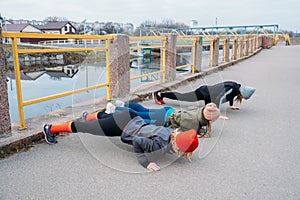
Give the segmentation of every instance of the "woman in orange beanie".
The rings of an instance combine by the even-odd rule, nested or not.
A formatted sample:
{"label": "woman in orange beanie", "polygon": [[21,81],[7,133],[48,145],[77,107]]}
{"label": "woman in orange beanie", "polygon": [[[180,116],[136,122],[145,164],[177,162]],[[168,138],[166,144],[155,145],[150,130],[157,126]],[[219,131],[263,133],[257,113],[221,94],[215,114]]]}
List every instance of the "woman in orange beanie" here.
{"label": "woman in orange beanie", "polygon": [[82,122],[72,121],[67,123],[55,125],[49,124],[45,124],[43,127],[46,143],[53,144],[57,143],[56,135],[61,132],[67,132],[74,133],[78,132],[89,133],[95,135],[112,137],[117,136],[121,137],[121,141],[127,144],[132,145],[139,163],[144,167],[152,171],[156,171],[161,168],[154,162],[148,160],[145,154],[156,151],[160,151],[161,153],[174,152],[179,156],[183,156],[189,161],[193,151],[197,148],[199,144],[196,130],[192,129],[184,132],[179,132],[175,129],[161,126],[157,126],[153,124],[148,124],[140,117],[129,111],[121,111],[123,112],[114,113],[109,117],[91,121]]}

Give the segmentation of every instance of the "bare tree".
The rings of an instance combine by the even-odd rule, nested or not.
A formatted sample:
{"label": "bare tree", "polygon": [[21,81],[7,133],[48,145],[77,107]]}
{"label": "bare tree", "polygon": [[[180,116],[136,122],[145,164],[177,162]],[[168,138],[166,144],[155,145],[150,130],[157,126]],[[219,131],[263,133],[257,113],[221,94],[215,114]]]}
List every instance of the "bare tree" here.
{"label": "bare tree", "polygon": [[147,27],[148,28],[153,27],[157,27],[156,22],[155,21],[147,20],[145,21],[140,24],[141,29],[142,28],[146,28]]}
{"label": "bare tree", "polygon": [[51,16],[47,17],[43,20],[46,22],[57,22],[70,21],[65,17]]}
{"label": "bare tree", "polygon": [[156,23],[156,21],[147,20],[141,23],[139,27],[140,28],[178,28],[189,27],[183,23],[179,22],[175,22],[174,20],[169,19],[165,19],[160,23]]}

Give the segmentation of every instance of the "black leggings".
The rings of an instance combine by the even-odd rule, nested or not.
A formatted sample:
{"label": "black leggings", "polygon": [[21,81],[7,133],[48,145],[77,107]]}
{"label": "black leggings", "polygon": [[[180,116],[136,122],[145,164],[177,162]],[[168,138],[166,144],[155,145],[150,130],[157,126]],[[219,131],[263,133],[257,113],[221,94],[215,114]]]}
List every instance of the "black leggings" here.
{"label": "black leggings", "polygon": [[113,113],[111,116],[93,121],[83,122],[76,122],[72,123],[72,132],[80,132],[89,133],[95,135],[112,137],[115,136],[121,136],[123,130],[130,120],[137,116],[137,115],[129,111],[121,111],[123,112]]}
{"label": "black leggings", "polygon": [[162,92],[161,95],[162,98],[168,98],[174,100],[184,101],[193,102],[203,100],[205,100],[202,92],[200,91],[203,90],[207,90],[207,86],[201,86],[201,87],[197,89],[194,91],[185,93],[173,92]]}

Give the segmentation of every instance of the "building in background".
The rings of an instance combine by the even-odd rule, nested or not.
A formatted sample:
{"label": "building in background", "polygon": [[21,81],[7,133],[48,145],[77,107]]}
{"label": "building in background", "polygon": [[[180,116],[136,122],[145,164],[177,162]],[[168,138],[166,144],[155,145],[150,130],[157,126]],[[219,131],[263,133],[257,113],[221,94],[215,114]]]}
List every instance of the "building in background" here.
{"label": "building in background", "polygon": [[75,34],[76,32],[76,28],[69,22],[49,22],[44,25],[39,27],[44,33],[55,34]]}
{"label": "building in background", "polygon": [[198,21],[196,20],[191,20],[190,24],[190,28],[193,28],[198,27]]}
{"label": "building in background", "polygon": [[[23,23],[17,24],[7,23],[3,26],[2,31],[5,32],[11,32],[34,33],[43,33],[43,31],[37,27],[32,25],[28,23]],[[22,38],[18,40],[19,44],[21,42],[25,43],[28,42],[34,42],[34,40],[26,38]],[[11,39],[7,38],[5,38],[3,42],[6,43],[10,43],[11,41]]]}

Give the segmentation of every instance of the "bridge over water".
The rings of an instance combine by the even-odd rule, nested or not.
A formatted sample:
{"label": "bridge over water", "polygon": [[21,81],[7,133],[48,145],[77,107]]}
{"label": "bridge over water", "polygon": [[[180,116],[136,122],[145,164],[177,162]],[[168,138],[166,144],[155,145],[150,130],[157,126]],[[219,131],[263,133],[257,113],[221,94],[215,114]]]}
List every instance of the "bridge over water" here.
{"label": "bridge over water", "polygon": [[262,24],[258,25],[248,25],[226,26],[212,26],[200,27],[200,26],[184,28],[156,28],[146,27],[141,29],[141,36],[142,34],[151,35],[160,35],[164,33],[176,33],[179,35],[198,35],[207,36],[218,35],[235,36],[235,37],[242,34],[267,34],[265,35],[272,34],[274,38],[279,33],[279,25],[277,24]]}
{"label": "bridge over water", "polygon": [[[116,148],[115,144],[120,144],[119,140],[110,140],[81,133],[59,138],[59,143],[55,145],[48,145],[44,143],[36,145],[28,151],[0,160],[0,166],[1,198],[6,199],[137,199],[282,199],[298,199],[300,195],[300,154],[299,115],[300,81],[299,76],[300,72],[299,61],[300,46],[276,46],[269,49],[265,49],[255,56],[217,72],[178,87],[176,91],[189,91],[204,83],[211,84],[225,80],[235,80],[244,84],[255,87],[257,90],[250,100],[242,102],[240,111],[229,110],[226,105],[221,106],[222,114],[226,115],[231,119],[226,121],[218,120],[213,126],[213,137],[201,139],[200,146],[192,158],[192,163],[187,162],[183,159],[174,160],[174,157],[159,158],[158,164],[162,166],[162,170],[154,173],[149,173],[140,166],[128,147],[129,152]],[[166,100],[167,105],[178,108],[182,107],[203,105],[203,102],[197,103],[182,103]],[[160,107],[150,100],[141,103],[146,106]],[[32,130],[41,128],[41,124],[36,123],[32,125]],[[160,89],[154,86],[150,89]]]}

